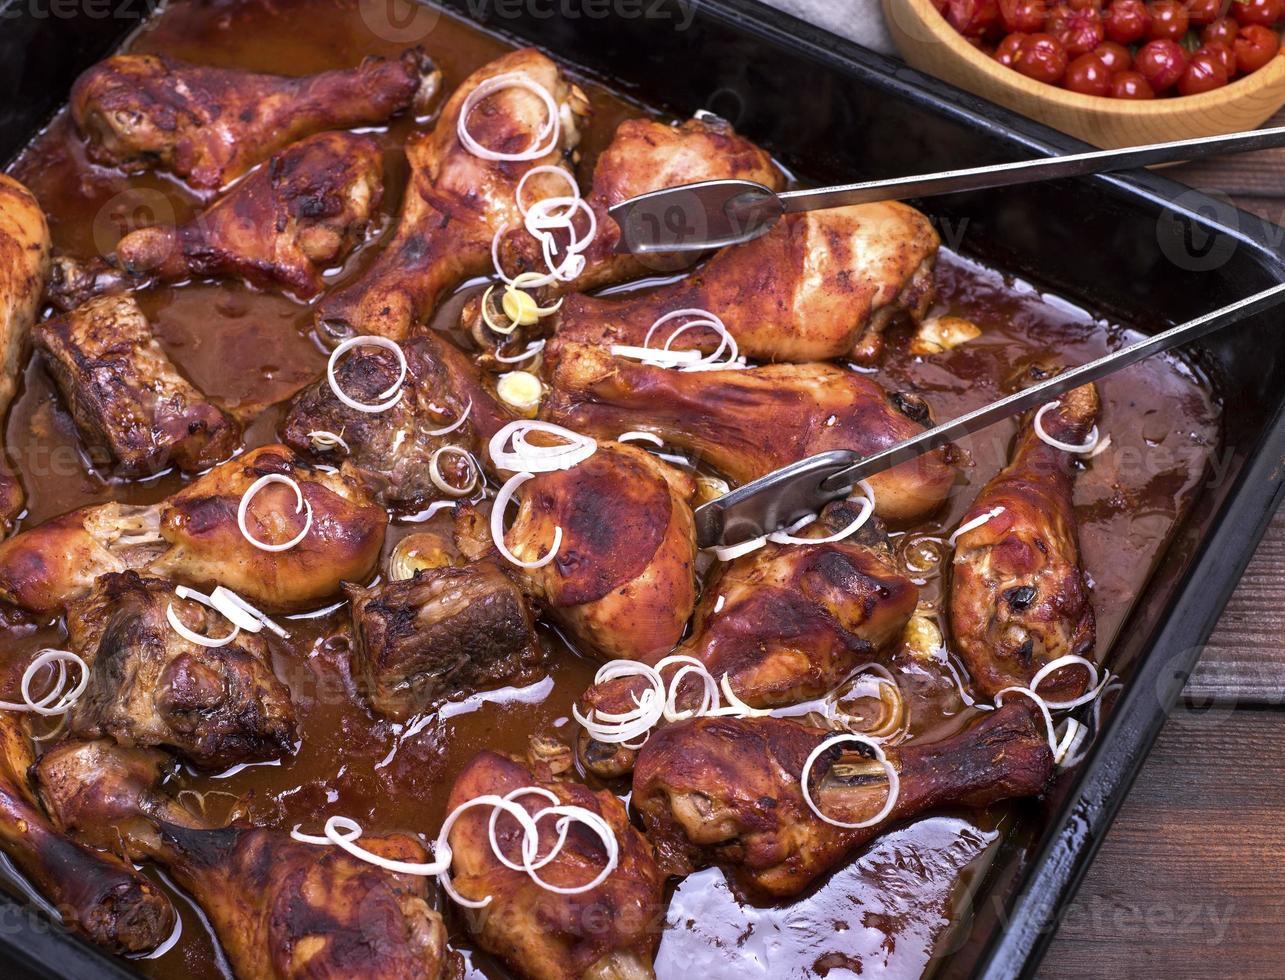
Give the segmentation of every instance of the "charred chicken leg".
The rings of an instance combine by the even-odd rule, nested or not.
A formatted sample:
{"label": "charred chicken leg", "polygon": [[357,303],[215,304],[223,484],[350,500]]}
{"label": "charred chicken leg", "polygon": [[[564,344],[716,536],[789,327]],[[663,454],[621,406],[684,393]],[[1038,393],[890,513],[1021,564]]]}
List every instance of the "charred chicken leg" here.
{"label": "charred chicken leg", "polygon": [[[1095,642],[1095,620],[1085,576],[1080,566],[1077,527],[1072,501],[1074,456],[1039,439],[1032,417],[1022,426],[1009,465],[982,490],[960,524],[991,514],[983,524],[959,535],[951,569],[950,606],[951,626],[957,648],[977,688],[991,698],[1008,686],[1028,687],[1034,674],[1048,662],[1069,654],[1092,658]],[[1090,384],[1067,393],[1041,420],[1046,435],[1073,446],[1083,444],[1094,426],[1100,409],[1096,389]],[[1072,700],[1085,691],[1086,670],[1069,665],[1040,683],[1039,694],[1052,701]]]}
{"label": "charred chicken leg", "polygon": [[[578,894],[558,894],[540,887],[526,873],[508,868],[497,859],[487,836],[491,810],[478,807],[463,813],[450,831],[449,842],[453,855],[452,882],[461,895],[476,900],[491,896],[487,915],[469,917],[468,922],[479,945],[504,959],[520,975],[538,980],[576,980],[580,978],[639,980],[655,977],[652,964],[660,936],[657,924],[663,912],[663,880],[650,842],[631,825],[623,804],[608,791],[592,791],[579,783],[553,777],[544,766],[530,767],[498,753],[484,750],[465,767],[454,784],[447,805],[450,810],[471,799],[488,794],[502,796],[524,787],[535,787],[553,794],[561,804],[581,807],[604,818],[620,849],[617,866],[598,887]],[[581,823],[573,823],[558,857],[539,871],[541,879],[569,889],[593,880],[608,861],[601,839]],[[511,816],[501,813],[496,822],[498,847],[513,860],[520,852],[521,828]],[[538,854],[547,855],[558,836],[553,817],[541,819]],[[514,799],[534,814],[552,802],[530,792]]]}
{"label": "charred chicken leg", "polygon": [[71,92],[71,113],[94,162],[134,172],[155,168],[172,173],[199,189],[220,189],[286,145],[314,133],[378,123],[408,108],[425,113],[437,92],[441,75],[429,58],[416,48],[395,61],[371,57],[356,68],[296,78],[187,64],[162,55],[127,54],[111,57],[83,73]]}
{"label": "charred chicken leg", "polygon": [[171,934],[176,917],[167,898],[139,872],[115,855],[92,850],[70,840],[53,827],[37,802],[28,774],[35,761],[32,744],[21,715],[13,712],[0,712],[0,848],[44,897],[60,911],[63,923],[114,953],[144,953],[156,948]]}
{"label": "charred chicken leg", "polygon": [[[695,528],[689,501],[695,489],[690,478],[633,446],[601,442],[595,454],[571,469],[538,474],[518,490],[520,502],[515,519],[505,536],[508,549],[525,562],[543,558],[561,527],[561,542],[554,560],[538,568],[514,570],[559,625],[586,651],[604,659],[644,659],[669,652],[681,637],[695,604]],[[461,508],[461,548],[473,558],[495,554],[490,531],[473,508]]]}
{"label": "charred chicken leg", "polygon": [[[634,774],[632,796],[667,873],[684,875],[707,863],[722,864],[742,891],[757,899],[784,899],[798,894],[891,824],[944,804],[979,806],[1040,792],[1052,771],[1052,758],[1047,742],[1024,705],[1007,704],[958,734],[930,745],[913,742],[885,750],[899,777],[900,791],[887,818],[869,827],[849,830],[824,822],[807,806],[799,783],[804,764],[814,748],[835,734],[782,718],[698,718],[669,725],[654,733],[640,751]],[[849,742],[824,751],[811,769],[810,793],[820,811],[847,824],[866,821],[881,811],[889,794],[887,771],[861,746]]]}
{"label": "charred chicken leg", "polygon": [[[34,196],[22,184],[0,173],[0,425],[4,419],[17,392],[28,347],[28,336],[39,309],[50,265],[51,241],[46,217]],[[25,500],[22,488],[6,461],[0,459],[0,522],[7,526],[21,511]]]}
{"label": "charred chicken leg", "polygon": [[[940,240],[926,217],[909,206],[888,202],[788,215],[770,232],[753,242],[725,249],[683,281],[623,297],[570,296],[561,311],[557,329],[560,336],[588,343],[642,345],[650,328],[662,316],[676,310],[698,308],[719,315],[744,355],[758,360],[802,362],[844,358],[867,364],[876,360],[882,349],[881,331],[898,315],[922,318],[936,293],[932,276]],[[675,340],[675,350],[710,342],[712,334],[691,329]],[[672,320],[651,343],[660,347],[678,323]]]}
{"label": "charred chicken leg", "polygon": [[373,137],[330,131],[301,140],[271,158],[221,198],[181,227],[160,226],[136,230],[122,237],[113,255],[88,262],[60,258],[56,263],[49,298],[63,309],[72,309],[98,293],[140,289],[159,283],[198,278],[241,279],[258,288],[282,288],[305,300],[316,296],[324,287],[323,272],[341,263],[360,242],[383,194],[382,153]]}
{"label": "charred chicken leg", "polygon": [[[400,340],[435,308],[441,295],[467,278],[487,273],[492,268],[491,247],[494,236],[506,227],[523,223],[515,194],[520,180],[533,167],[557,165],[578,142],[578,121],[587,109],[587,101],[563,77],[555,63],[533,49],[522,49],[501,57],[470,75],[448,100],[433,131],[412,137],[406,148],[411,174],[396,232],[375,262],[360,278],[326,297],[316,313],[317,334],[333,344],[356,334],[378,334]],[[466,100],[481,84],[499,76],[513,76],[544,88],[557,107],[559,139],[546,155],[531,161],[490,161],[477,156],[460,141],[456,128]],[[540,132],[548,117],[543,101],[523,87],[507,87],[491,93],[474,106],[466,121],[470,135],[483,147],[502,153],[518,153],[540,144]],[[526,202],[566,193],[565,183],[552,173],[536,174],[523,189]]]}
{"label": "charred chicken leg", "polygon": [[[917,604],[919,588],[894,567],[884,535],[869,525],[856,535],[839,541],[816,544],[772,544],[731,562],[707,582],[690,637],[673,652],[697,659],[718,682],[726,675],[731,691],[754,708],[767,708],[798,704],[833,692],[858,666],[875,659],[900,637]],[[581,699],[582,712],[623,713],[631,709],[648,685],[638,677],[621,677],[591,687]],[[597,742],[582,730],[578,751],[587,769],[605,778],[617,777],[632,768],[636,751],[617,744]],[[798,535],[823,537],[836,532],[852,521],[857,508],[846,503],[829,507],[819,521]],[[694,680],[680,687],[675,705],[680,709],[695,708],[701,690]]]}
{"label": "charred chicken leg", "polygon": [[[611,355],[604,347],[560,342],[551,354],[553,392],[541,411],[546,418],[580,432],[608,439],[625,430],[645,430],[690,453],[737,483],[747,482],[780,467],[830,449],[852,449],[867,455],[919,433],[929,417],[925,405],[915,396],[891,395],[868,377],[829,364],[771,365],[752,369],[690,372],[651,366]],[[945,498],[955,479],[945,451],[939,450],[870,478],[879,517],[908,522],[931,513]]]}
{"label": "charred chicken leg", "polygon": [[[101,742],[63,743],[44,755],[38,767],[41,797],[63,829],[105,846],[122,839],[134,857],[158,861],[206,912],[237,977],[283,980],[436,980],[450,973],[445,929],[439,914],[430,906],[427,879],[385,871],[338,849],[295,841],[284,831],[237,826],[210,829],[198,823],[190,813],[156,790],[161,760],[155,753],[129,751]],[[426,861],[426,850],[410,836],[362,837],[362,846],[392,860]]]}

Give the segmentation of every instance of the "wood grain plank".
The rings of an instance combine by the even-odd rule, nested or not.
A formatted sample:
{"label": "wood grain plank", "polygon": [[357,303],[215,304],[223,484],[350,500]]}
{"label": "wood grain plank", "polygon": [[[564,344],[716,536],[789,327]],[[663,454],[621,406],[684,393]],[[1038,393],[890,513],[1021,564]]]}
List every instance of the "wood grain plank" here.
{"label": "wood grain plank", "polygon": [[[1285,148],[1199,161],[1168,169],[1166,175],[1196,187],[1216,189],[1228,194],[1249,197],[1285,197]],[[1264,125],[1277,126],[1285,125],[1285,109]]]}
{"label": "wood grain plank", "polygon": [[1278,978],[1285,974],[1280,942],[1285,929],[1285,892],[1279,885],[1279,869],[1285,857],[1285,757],[1278,749],[1285,736],[1285,714],[1262,710],[1217,710],[1210,712],[1182,711],[1171,717],[1077,895],[1061,914],[1059,929],[1038,975],[1047,980],[1077,980],[1088,977],[1128,977],[1132,980],[1179,980],[1224,975],[1240,978]]}

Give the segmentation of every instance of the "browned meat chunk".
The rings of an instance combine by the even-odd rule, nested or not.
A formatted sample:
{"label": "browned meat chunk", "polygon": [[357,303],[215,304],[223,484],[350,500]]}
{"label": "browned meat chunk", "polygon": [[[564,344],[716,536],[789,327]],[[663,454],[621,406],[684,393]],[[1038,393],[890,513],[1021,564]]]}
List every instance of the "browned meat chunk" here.
{"label": "browned meat chunk", "polygon": [[348,590],[353,612],[355,673],[361,677],[371,703],[378,712],[401,721],[452,696],[530,679],[541,663],[542,654],[535,635],[531,613],[520,590],[493,563],[481,562],[462,567],[444,567],[418,571],[413,578],[385,583],[369,590],[353,586]]}
{"label": "browned meat chunk", "polygon": [[166,619],[170,603],[182,624],[202,636],[219,637],[231,630],[229,623],[204,605],[178,598],[171,583],[130,572],[101,576],[89,597],[68,611],[69,646],[91,666],[90,684],[69,715],[71,731],[82,737],[110,736],[125,746],[169,746],[199,768],[219,769],[243,762],[273,759],[290,752],[296,737],[289,692],[270,670],[266,645],[260,636],[242,632],[230,643],[215,648],[198,645],[181,636]]}
{"label": "browned meat chunk", "polygon": [[105,296],[36,327],[35,346],[47,354],[47,362],[92,457],[102,466],[114,459],[124,474],[148,475],[172,466],[191,473],[229,458],[240,443],[240,428],[180,375],[155,338],[139,304],[130,296]]}

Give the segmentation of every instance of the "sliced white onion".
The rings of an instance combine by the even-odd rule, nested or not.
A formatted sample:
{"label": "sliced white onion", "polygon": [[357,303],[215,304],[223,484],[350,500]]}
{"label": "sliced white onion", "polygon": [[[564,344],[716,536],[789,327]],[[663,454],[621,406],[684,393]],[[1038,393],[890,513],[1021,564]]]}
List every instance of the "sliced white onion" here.
{"label": "sliced white onion", "polygon": [[1093,426],[1085,442],[1081,444],[1071,444],[1057,440],[1047,434],[1042,425],[1042,420],[1045,413],[1060,404],[1056,401],[1048,402],[1038,410],[1034,418],[1033,427],[1037,437],[1052,447],[1073,454],[1092,454],[1099,444],[1099,431],[1097,425]]}
{"label": "sliced white onion", "polygon": [[1108,450],[1112,443],[1112,439],[1109,433],[1098,443],[1097,447],[1090,452],[1083,455],[1085,460],[1094,458]]}
{"label": "sliced white onion", "polygon": [[[460,447],[452,445],[446,445],[439,448],[430,456],[429,471],[430,478],[436,487],[450,496],[461,497],[469,493],[477,486],[479,478],[479,470],[477,462],[471,453]],[[440,457],[446,453],[454,454],[466,462],[470,475],[468,483],[462,487],[454,486],[445,479],[440,470]]]}
{"label": "sliced white onion", "polygon": [[242,627],[257,633],[260,627],[266,627],[282,639],[289,639],[291,634],[277,623],[233,591],[222,586],[217,586],[210,595],[210,605],[231,621],[238,625],[243,625],[242,621],[231,614],[231,609],[236,609],[243,615],[252,618],[255,623],[254,627],[246,626]]}
{"label": "sliced white onion", "polygon": [[322,451],[337,447],[342,448],[345,453],[351,454],[351,449],[341,435],[325,430],[314,430],[307,433],[307,437],[315,450]]}
{"label": "sliced white onion", "polygon": [[[493,463],[498,468],[516,472],[535,473],[569,469],[592,456],[597,450],[596,440],[551,423],[531,420],[518,420],[503,426],[490,440],[488,449]],[[557,446],[538,446],[529,442],[528,437],[533,432],[540,432],[563,440]]]}
{"label": "sliced white onion", "polygon": [[703,358],[699,350],[684,350],[676,351],[639,346],[614,344],[610,346],[610,353],[614,356],[638,360],[649,366],[668,368],[696,364]]}
{"label": "sliced white onion", "polygon": [[[362,335],[345,340],[334,349],[329,358],[327,366],[327,379],[330,387],[337,399],[350,408],[363,413],[374,414],[385,412],[399,403],[404,393],[401,389],[408,372],[408,364],[400,345],[388,338],[375,335]],[[393,352],[399,364],[399,376],[395,383],[375,397],[380,400],[374,404],[359,402],[342,391],[335,377],[336,366],[340,358],[348,351],[359,346],[379,347]]]}
{"label": "sliced white onion", "polygon": [[726,600],[724,595],[719,594],[714,605],[712,612],[717,615],[721,611],[725,604]]}
{"label": "sliced white onion", "polygon": [[729,675],[725,671],[720,682],[720,688],[723,698],[727,701],[727,705],[713,712],[719,715],[727,715],[744,718],[751,717],[763,717],[772,715],[772,709],[756,709],[746,703],[735,694],[730,685]]}
{"label": "sliced white onion", "polygon": [[470,397],[464,410],[456,420],[450,424],[442,428],[424,431],[424,435],[434,437],[450,434],[463,426],[469,417],[473,406],[473,401]]}
{"label": "sliced white onion", "polygon": [[947,540],[948,547],[954,548],[959,537],[987,523],[992,519],[1004,513],[1006,509],[1002,506],[997,506],[991,510],[961,524]]}
{"label": "sliced white onion", "polygon": [[498,362],[508,364],[519,363],[537,355],[543,350],[546,344],[546,340],[538,340],[528,344],[527,348],[521,353],[517,355],[509,356],[502,355],[497,352],[493,355]]}
{"label": "sliced white onion", "polygon": [[759,549],[766,545],[768,541],[768,536],[764,535],[734,545],[716,546],[711,549],[716,559],[721,562],[728,562]]}
{"label": "sliced white onion", "polygon": [[[457,124],[457,135],[462,145],[473,155],[485,160],[498,162],[534,160],[547,155],[557,147],[560,136],[560,120],[557,105],[551,94],[541,85],[521,73],[509,72],[484,80],[467,95],[460,109]],[[469,132],[467,127],[468,117],[477,104],[492,94],[508,88],[519,88],[538,96],[546,111],[546,119],[526,150],[513,153],[505,153],[491,150],[481,145]]]}
{"label": "sliced white onion", "polygon": [[[563,167],[552,165],[543,165],[528,169],[519,182],[515,192],[515,201],[518,209],[523,218],[527,217],[528,209],[522,200],[523,191],[529,179],[534,176],[544,174],[551,174],[565,180],[571,192],[570,196],[578,200],[582,195],[577,181],[574,175]],[[564,216],[569,218],[574,213],[575,209],[572,205],[564,212]]]}
{"label": "sliced white onion", "polygon": [[[217,638],[210,638],[197,633],[185,626],[174,612],[172,602],[167,604],[166,616],[172,628],[181,636],[190,642],[203,647],[212,648],[218,648],[226,645],[236,639],[241,631],[239,626],[234,625],[232,632],[225,637]],[[193,599],[200,601],[199,594],[192,594],[189,589],[187,594],[176,591],[180,597]],[[213,608],[212,604],[207,600],[203,603]]]}
{"label": "sliced white onion", "polygon": [[[660,317],[652,324],[644,338],[644,348],[654,351],[653,357],[677,353],[671,350],[673,342],[686,331],[696,328],[704,328],[712,331],[719,336],[719,344],[712,352],[684,365],[680,369],[686,371],[698,371],[738,369],[748,366],[740,356],[736,341],[720,317],[710,311],[699,308],[687,308],[673,311]],[[670,333],[662,347],[657,350],[651,348],[652,338],[661,326],[673,320],[684,317],[692,319],[679,325]]]}
{"label": "sliced white onion", "polygon": [[[294,547],[304,540],[312,525],[313,513],[311,504],[304,499],[300,485],[292,478],[283,474],[267,474],[254,482],[242,495],[238,509],[237,518],[239,530],[248,542],[260,550],[276,553],[286,551]],[[280,483],[291,487],[295,490],[297,504],[295,514],[307,508],[304,526],[298,534],[285,543],[271,544],[260,541],[251,534],[246,525],[248,506],[258,492],[268,485]]]}
{"label": "sliced white onion", "polygon": [[493,541],[504,558],[516,566],[528,569],[535,569],[545,566],[553,561],[562,542],[563,533],[560,526],[555,526],[554,539],[548,552],[540,559],[528,562],[518,558],[507,546],[505,542],[504,515],[508,504],[519,487],[533,477],[534,473],[522,472],[515,475],[506,482],[497,493],[490,516],[490,528]]}
{"label": "sliced white onion", "polygon": [[1097,665],[1084,657],[1073,655],[1064,655],[1046,664],[1031,677],[1030,690],[1037,691],[1042,681],[1053,673],[1067,666],[1078,665],[1084,668],[1088,674],[1088,681],[1086,693],[1069,701],[1059,702],[1046,701],[1047,706],[1053,710],[1064,710],[1074,708],[1093,700],[1102,686],[1099,682],[1099,670]]}
{"label": "sliced white onion", "polygon": [[557,826],[560,836],[557,844],[551,854],[557,854],[566,839],[570,822],[582,823],[599,836],[607,853],[607,860],[604,866],[591,881],[575,886],[556,886],[540,878],[536,871],[537,866],[529,865],[525,869],[528,875],[537,885],[553,893],[567,895],[584,893],[597,887],[616,869],[619,859],[619,844],[609,824],[601,815],[585,808],[572,805],[558,805],[548,807],[538,812],[532,819],[537,823],[547,815],[561,816]]}
{"label": "sliced white onion", "polygon": [[326,821],[323,831],[328,842],[338,846],[354,857],[393,873],[423,876],[438,876],[450,865],[449,847],[445,858],[429,862],[408,862],[388,858],[365,849],[354,842],[362,836],[362,828],[357,822],[342,816],[331,816]]}
{"label": "sliced white onion", "polygon": [[[800,783],[805,801],[815,815],[830,825],[847,829],[860,829],[873,826],[881,822],[892,812],[899,794],[899,775],[895,767],[889,762],[883,748],[874,740],[861,734],[843,733],[829,737],[817,745],[805,761],[800,777]],[[828,816],[822,812],[812,799],[809,784],[810,771],[817,758],[830,747],[844,743],[853,743],[865,745],[873,751],[876,759],[886,771],[889,784],[887,798],[882,808],[872,818],[859,822],[843,822]]]}
{"label": "sliced white onion", "polygon": [[[830,535],[818,538],[803,538],[793,536],[792,532],[805,525],[797,525],[768,535],[768,540],[774,543],[785,544],[824,544],[837,542],[851,536],[867,522],[875,510],[875,497],[872,489],[866,481],[860,481],[859,486],[866,495],[860,502],[862,506],[861,513],[843,529]],[[812,515],[805,523],[812,523],[816,518]]]}
{"label": "sliced white onion", "polygon": [[[39,651],[24,671],[20,685],[21,703],[0,701],[0,709],[19,712],[31,712],[48,717],[63,715],[72,707],[84,692],[89,682],[89,667],[81,657],[69,651],[51,648],[46,648]],[[37,700],[31,695],[31,684],[35,676],[42,668],[52,663],[57,665],[58,675],[49,691]],[[70,662],[80,670],[80,678],[72,690],[66,690],[67,676],[67,666]]]}
{"label": "sliced white onion", "polygon": [[623,443],[634,441],[642,441],[649,442],[659,447],[663,447],[664,443],[663,439],[654,433],[637,430],[631,430],[618,435],[616,441]]}
{"label": "sliced white onion", "polygon": [[1065,726],[1065,730],[1054,751],[1054,764],[1061,768],[1066,768],[1067,759],[1071,756],[1084,740],[1088,732],[1087,726],[1083,725],[1073,718],[1067,718]]}

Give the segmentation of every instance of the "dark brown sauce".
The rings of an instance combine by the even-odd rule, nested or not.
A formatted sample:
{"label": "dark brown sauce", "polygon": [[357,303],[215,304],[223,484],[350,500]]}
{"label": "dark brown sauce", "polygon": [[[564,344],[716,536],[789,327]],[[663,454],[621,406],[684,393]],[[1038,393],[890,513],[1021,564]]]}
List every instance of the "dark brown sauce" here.
{"label": "dark brown sauce", "polygon": [[[596,667],[548,632],[549,676],[522,691],[488,692],[404,726],[376,719],[365,709],[348,671],[343,609],[289,623],[294,640],[273,643],[275,668],[291,689],[303,736],[292,758],[213,777],[181,773],[170,788],[217,820],[240,797],[255,823],[315,830],[327,814],[345,814],[374,830],[436,832],[453,775],[483,747],[522,752],[531,733],[573,735],[568,707],[589,683]],[[1010,819],[1006,808],[930,816],[884,836],[816,891],[789,906],[763,909],[739,906],[716,869],[694,875],[675,888],[657,966],[661,977],[696,972],[707,976],[920,975],[933,958],[962,882],[982,873]],[[1100,656],[1105,654],[1174,524],[1194,498],[1216,445],[1219,413],[1206,384],[1181,360],[1155,358],[1103,383],[1103,427],[1113,447],[1085,468],[1075,489],[1084,563],[1094,581]],[[943,254],[939,269],[943,308],[977,322],[984,336],[944,355],[918,359],[906,354],[906,336],[896,336],[878,378],[891,387],[922,392],[940,420],[986,403],[1025,362],[1054,356],[1059,364],[1080,363],[1127,342],[1131,334],[956,255]],[[167,351],[200,388],[248,421],[250,446],[273,440],[282,400],[319,374],[325,357],[309,332],[309,307],[235,285],[194,283],[151,291],[141,299]],[[206,63],[296,75],[355,64],[366,54],[398,55],[404,44],[374,38],[354,0],[212,0],[171,5],[138,36],[132,48]],[[13,167],[50,214],[57,248],[82,257],[110,249],[125,228],[191,212],[196,196],[165,178],[125,176],[89,165],[65,115],[57,118]],[[42,366],[33,363],[8,423],[7,444],[30,496],[26,527],[85,503],[109,500],[157,502],[181,483],[173,474],[138,483],[107,483],[88,473],[74,430]],[[182,933],[168,951],[136,964],[150,976],[199,980],[229,973],[199,910],[172,888]],[[973,717],[943,669],[898,657],[912,705],[912,737],[944,735]],[[967,482],[936,521],[898,535],[904,551],[921,539],[946,539],[978,488],[1001,467],[1014,426],[1006,423],[968,441]],[[448,92],[474,68],[506,51],[507,43],[443,14],[423,43],[442,68]],[[620,119],[647,111],[587,82],[596,113],[584,139],[581,183]],[[376,238],[391,229],[406,168],[399,145],[420,120],[400,120],[381,132],[393,174]],[[62,639],[59,625],[0,628],[10,654],[6,675],[26,664],[29,652]],[[504,975],[488,957],[473,951],[457,920],[450,937],[475,971]],[[924,604],[933,609],[942,601],[939,568],[923,574]],[[334,277],[358,276],[378,251],[367,246]],[[418,525],[402,523],[390,535],[389,546]]]}

